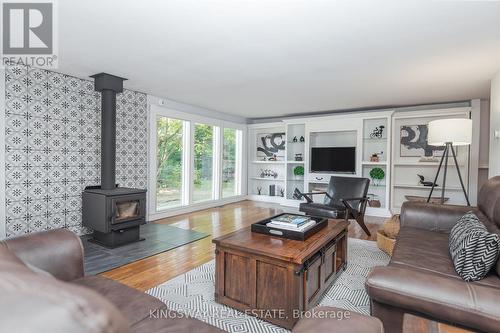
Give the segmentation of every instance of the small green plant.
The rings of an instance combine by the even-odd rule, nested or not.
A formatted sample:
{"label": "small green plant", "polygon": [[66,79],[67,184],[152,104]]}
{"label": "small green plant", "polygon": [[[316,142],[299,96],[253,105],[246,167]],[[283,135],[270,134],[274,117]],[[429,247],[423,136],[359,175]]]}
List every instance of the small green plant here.
{"label": "small green plant", "polygon": [[371,169],[369,173],[370,178],[374,179],[375,185],[379,185],[381,180],[384,179],[385,175],[385,173],[383,169],[378,167]]}
{"label": "small green plant", "polygon": [[302,166],[296,166],[293,170],[294,175],[297,176],[303,176],[304,174],[304,167]]}

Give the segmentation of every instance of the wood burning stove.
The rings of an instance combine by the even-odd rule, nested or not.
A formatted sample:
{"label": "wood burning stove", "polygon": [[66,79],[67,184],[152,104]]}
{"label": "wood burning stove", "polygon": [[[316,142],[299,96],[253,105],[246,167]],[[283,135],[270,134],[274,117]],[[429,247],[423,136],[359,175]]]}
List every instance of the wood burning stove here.
{"label": "wood burning stove", "polygon": [[110,190],[103,189],[99,186],[91,186],[86,188],[83,194],[83,220],[85,225],[93,229],[93,241],[109,247],[114,247],[140,240],[139,231],[139,226],[145,223],[146,207],[146,190],[120,187]]}
{"label": "wood burning stove", "polygon": [[91,76],[94,78],[95,90],[102,92],[101,137],[101,186],[90,186],[85,189],[82,196],[82,204],[83,224],[93,229],[93,237],[91,241],[111,248],[142,240],[139,233],[140,225],[145,223],[146,209],[146,190],[120,187],[115,182],[116,176],[115,172],[116,156],[116,94],[123,91],[123,81],[126,79],[104,73]]}

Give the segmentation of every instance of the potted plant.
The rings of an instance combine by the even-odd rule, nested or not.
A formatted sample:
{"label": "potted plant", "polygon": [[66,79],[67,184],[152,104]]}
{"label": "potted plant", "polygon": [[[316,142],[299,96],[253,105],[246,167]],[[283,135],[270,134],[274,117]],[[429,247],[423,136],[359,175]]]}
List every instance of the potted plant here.
{"label": "potted plant", "polygon": [[299,177],[303,176],[304,174],[304,167],[302,166],[296,166],[295,168],[294,166],[293,172],[294,176]]}
{"label": "potted plant", "polygon": [[385,176],[385,173],[383,169],[378,167],[371,169],[369,173],[370,178],[373,180],[375,186],[379,186],[381,182],[381,180],[383,180]]}

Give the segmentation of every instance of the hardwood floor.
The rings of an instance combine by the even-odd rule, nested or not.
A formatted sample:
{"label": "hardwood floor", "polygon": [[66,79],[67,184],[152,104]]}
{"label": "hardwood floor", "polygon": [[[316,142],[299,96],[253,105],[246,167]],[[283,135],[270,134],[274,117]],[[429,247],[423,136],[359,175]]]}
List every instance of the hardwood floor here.
{"label": "hardwood floor", "polygon": [[[159,220],[152,223],[167,224],[181,228],[194,230],[210,234],[210,236],[203,239],[157,255],[137,261],[110,271],[100,274],[142,291],[144,291],[213,259],[215,247],[212,243],[212,239],[250,225],[253,223],[284,211],[293,211],[277,204],[266,203],[251,201],[243,201],[223,206]],[[355,222],[351,221],[349,228],[349,236],[354,238],[375,240],[377,231],[383,219],[366,217],[367,225],[372,235],[369,238]]]}

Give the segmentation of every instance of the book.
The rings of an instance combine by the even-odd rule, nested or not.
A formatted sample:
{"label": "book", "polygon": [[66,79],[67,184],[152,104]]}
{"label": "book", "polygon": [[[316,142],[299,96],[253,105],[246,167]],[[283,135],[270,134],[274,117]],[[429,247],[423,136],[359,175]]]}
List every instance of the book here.
{"label": "book", "polygon": [[312,220],[310,220],[310,221],[306,223],[299,227],[293,226],[289,226],[281,224],[275,224],[274,222],[270,222],[265,225],[272,228],[287,230],[303,232],[307,230],[316,224],[316,221]]}
{"label": "book", "polygon": [[284,214],[272,219],[271,218],[271,222],[278,224],[281,224],[287,226],[292,226],[299,227],[305,224],[310,221],[310,218],[306,216],[302,216],[290,214]]}

